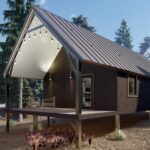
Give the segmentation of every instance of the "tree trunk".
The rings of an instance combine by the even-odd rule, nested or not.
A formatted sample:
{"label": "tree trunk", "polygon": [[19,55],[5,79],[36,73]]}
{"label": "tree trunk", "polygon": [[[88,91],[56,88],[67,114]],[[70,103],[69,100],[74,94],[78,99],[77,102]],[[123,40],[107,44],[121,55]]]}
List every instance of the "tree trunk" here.
{"label": "tree trunk", "polygon": [[[20,78],[20,83],[19,96],[19,109],[22,109],[23,107],[22,99],[23,97],[23,78]],[[21,113],[19,116],[19,121],[22,122],[23,122],[23,115]]]}

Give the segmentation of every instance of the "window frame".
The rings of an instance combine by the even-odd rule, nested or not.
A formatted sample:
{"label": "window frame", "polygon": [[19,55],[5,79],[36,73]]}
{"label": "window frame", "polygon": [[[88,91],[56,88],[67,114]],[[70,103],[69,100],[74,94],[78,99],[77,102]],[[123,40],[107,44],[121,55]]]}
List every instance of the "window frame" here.
{"label": "window frame", "polygon": [[[128,97],[138,97],[138,80],[137,76],[129,75],[128,78]],[[134,78],[135,80],[135,84],[137,85],[134,85],[136,89],[134,90],[136,90],[135,93],[137,94],[134,95],[130,94],[129,91],[129,78]]]}
{"label": "window frame", "polygon": [[[86,108],[90,109],[94,109],[94,74],[90,73],[91,74],[82,74],[81,77],[81,82],[80,86],[81,94],[81,107],[84,109],[88,109]],[[91,107],[84,107],[82,101],[82,93],[83,95],[82,90],[82,78],[91,78],[91,103],[92,103]]]}

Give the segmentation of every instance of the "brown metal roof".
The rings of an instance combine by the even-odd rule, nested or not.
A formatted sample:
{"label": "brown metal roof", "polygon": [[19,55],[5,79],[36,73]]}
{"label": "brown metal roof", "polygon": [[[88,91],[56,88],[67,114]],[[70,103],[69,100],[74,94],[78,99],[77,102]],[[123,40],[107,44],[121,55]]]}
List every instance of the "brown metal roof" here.
{"label": "brown metal roof", "polygon": [[92,62],[97,63],[115,68],[135,73],[150,77],[150,61],[129,49],[125,47],[119,45],[97,34],[91,32],[62,18],[51,13],[43,9],[36,7],[34,7],[35,12],[42,18],[43,18],[46,22],[57,34],[71,50],[81,58],[84,60]]}

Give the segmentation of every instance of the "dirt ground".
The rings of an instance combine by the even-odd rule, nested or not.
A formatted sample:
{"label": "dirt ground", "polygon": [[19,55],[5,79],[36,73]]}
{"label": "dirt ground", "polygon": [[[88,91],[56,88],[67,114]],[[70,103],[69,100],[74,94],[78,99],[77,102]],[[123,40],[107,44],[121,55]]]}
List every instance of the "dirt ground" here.
{"label": "dirt ground", "polygon": [[[87,142],[83,143],[82,149],[85,150],[150,150],[150,122],[149,117],[147,114],[143,113],[141,114],[131,115],[127,115],[121,116],[121,125],[122,131],[126,134],[127,138],[125,140],[121,141],[112,141],[108,139],[108,134],[114,131],[115,123],[114,117],[111,117],[103,118],[95,120],[91,120],[83,122],[83,132],[87,134],[88,135],[93,135],[94,137],[92,144],[93,145],[88,146]],[[29,146],[27,144],[24,137],[24,134],[29,131],[29,127],[31,127],[31,118],[29,118],[25,120],[23,124],[19,124],[15,125],[10,129],[10,133],[5,133],[4,121],[0,120],[0,150],[29,150],[33,149]],[[60,148],[63,150],[70,150],[75,149],[75,145],[70,145]],[[46,148],[49,149],[51,148]]]}

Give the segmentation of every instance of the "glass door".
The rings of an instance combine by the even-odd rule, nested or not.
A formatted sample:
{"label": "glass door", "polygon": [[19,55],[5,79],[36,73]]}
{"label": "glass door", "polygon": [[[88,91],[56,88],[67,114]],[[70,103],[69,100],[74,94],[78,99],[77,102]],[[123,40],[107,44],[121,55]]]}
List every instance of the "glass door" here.
{"label": "glass door", "polygon": [[92,97],[93,93],[92,84],[92,78],[93,80],[92,76],[82,76],[81,80],[82,82],[82,107],[85,108],[92,108],[92,103],[93,95]]}

